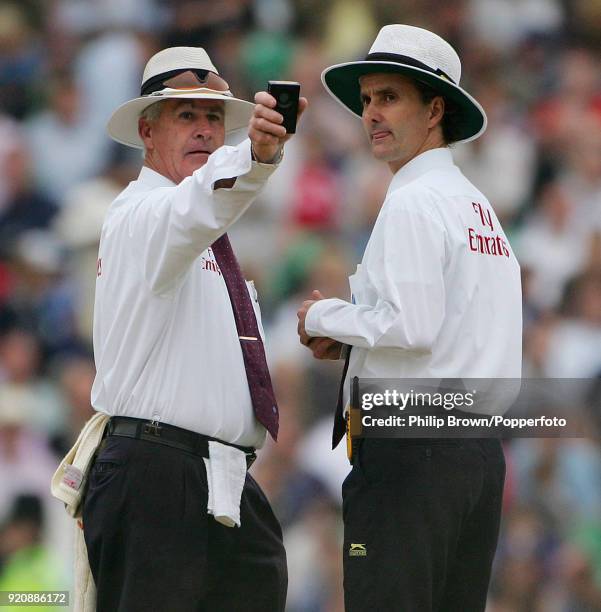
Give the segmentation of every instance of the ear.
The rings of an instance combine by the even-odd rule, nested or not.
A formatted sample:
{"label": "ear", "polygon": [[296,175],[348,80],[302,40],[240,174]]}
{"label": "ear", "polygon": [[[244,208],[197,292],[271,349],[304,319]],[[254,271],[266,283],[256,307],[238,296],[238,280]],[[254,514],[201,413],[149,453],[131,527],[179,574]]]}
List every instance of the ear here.
{"label": "ear", "polygon": [[145,150],[149,151],[153,149],[153,128],[151,122],[148,121],[148,119],[141,117],[138,121],[138,133],[145,146]]}
{"label": "ear", "polygon": [[432,99],[430,106],[430,115],[428,127],[432,128],[441,122],[444,115],[445,109],[445,102],[443,96],[437,96]]}

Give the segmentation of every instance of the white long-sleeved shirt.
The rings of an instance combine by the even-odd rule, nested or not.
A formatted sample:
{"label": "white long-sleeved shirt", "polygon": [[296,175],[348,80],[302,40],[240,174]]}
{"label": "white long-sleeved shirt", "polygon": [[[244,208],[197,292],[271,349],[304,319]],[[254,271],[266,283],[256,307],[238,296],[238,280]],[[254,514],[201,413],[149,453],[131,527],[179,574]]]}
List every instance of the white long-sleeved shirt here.
{"label": "white long-sleeved shirt", "polygon": [[345,402],[347,402],[351,377],[371,378],[520,378],[522,337],[521,285],[519,265],[490,203],[462,174],[454,164],[449,148],[438,148],[421,154],[402,167],[394,176],[375,224],[361,263],[349,280],[352,297],[351,303],[338,299],[325,299],[314,304],[307,313],[305,327],[310,336],[330,337],[353,347],[345,387]]}
{"label": "white long-sleeved shirt", "polygon": [[[255,198],[276,166],[251,162],[250,140],[235,147],[222,146],[210,156],[205,165],[177,185],[147,167],[143,167],[139,176],[112,202],[102,229],[98,263],[93,334],[97,373],[92,390],[92,405],[97,410],[108,414],[158,420],[229,442],[258,448],[264,443],[265,431],[254,416],[239,339],[227,289],[210,247],[244,212]],[[212,189],[216,180],[237,177],[232,189]],[[260,313],[254,286],[247,282],[261,333]]]}

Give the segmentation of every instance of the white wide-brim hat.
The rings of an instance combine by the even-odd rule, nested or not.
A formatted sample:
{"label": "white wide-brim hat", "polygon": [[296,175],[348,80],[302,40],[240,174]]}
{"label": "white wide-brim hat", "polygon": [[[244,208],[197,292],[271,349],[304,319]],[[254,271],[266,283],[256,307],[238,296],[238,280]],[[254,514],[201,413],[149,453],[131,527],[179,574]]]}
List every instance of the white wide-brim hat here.
{"label": "white wide-brim hat", "polygon": [[[138,133],[138,120],[142,112],[151,105],[165,99],[199,99],[220,100],[225,103],[225,131],[226,135],[248,126],[254,107],[252,103],[234,97],[230,91],[219,91],[205,87],[181,90],[167,87],[125,102],[115,110],[107,124],[107,130],[111,138],[125,145],[142,149],[144,145]],[[175,73],[191,70],[206,71],[219,74],[205,50],[199,47],[171,47],[163,50],[152,56],[146,65],[143,75],[141,87],[143,93],[149,82],[160,82],[162,76],[167,78]]]}
{"label": "white wide-brim hat", "polygon": [[461,74],[461,61],[452,46],[439,36],[427,30],[409,25],[392,24],[383,27],[378,34],[365,60],[338,64],[325,69],[322,74],[322,81],[328,92],[346,108],[356,115],[361,116],[363,111],[360,90],[359,78],[364,75],[375,73],[398,73],[413,78],[426,84],[446,98],[454,102],[460,115],[458,122],[461,129],[460,138],[455,142],[467,142],[477,138],[486,130],[487,120],[485,112],[481,105],[459,85]]}

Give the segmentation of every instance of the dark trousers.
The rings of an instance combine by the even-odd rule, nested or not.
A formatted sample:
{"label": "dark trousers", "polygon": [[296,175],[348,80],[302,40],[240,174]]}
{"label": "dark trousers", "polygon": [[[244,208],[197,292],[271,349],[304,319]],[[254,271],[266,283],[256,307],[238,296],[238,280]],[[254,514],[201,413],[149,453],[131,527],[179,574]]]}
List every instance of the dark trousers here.
{"label": "dark trousers", "polygon": [[492,564],[498,538],[505,471],[504,455],[499,440],[363,439],[360,443],[355,463],[343,486],[343,508],[345,532],[343,549],[345,605],[346,612],[477,612],[484,611]]}
{"label": "dark trousers", "polygon": [[228,528],[218,523],[207,512],[208,491],[205,465],[202,457],[148,441],[109,436],[97,458],[90,475],[83,511],[84,532],[90,565],[97,588],[97,611],[102,612],[146,612],[153,610],[167,612],[284,611],[287,590],[287,567],[280,526],[258,484],[247,474],[241,502],[241,527]]}

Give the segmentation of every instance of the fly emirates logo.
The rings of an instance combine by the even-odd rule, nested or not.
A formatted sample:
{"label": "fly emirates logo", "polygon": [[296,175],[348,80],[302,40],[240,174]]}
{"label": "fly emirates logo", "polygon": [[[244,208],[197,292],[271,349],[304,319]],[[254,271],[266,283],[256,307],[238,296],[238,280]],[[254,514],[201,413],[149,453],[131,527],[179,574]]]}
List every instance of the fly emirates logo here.
{"label": "fly emirates logo", "polygon": [[[485,235],[473,227],[468,227],[468,235],[469,247],[471,251],[481,254],[510,257],[510,252],[506,240],[497,234]],[[481,223],[482,228],[490,232],[494,232],[494,226],[490,210],[484,209],[482,205],[472,201],[472,206]]]}

